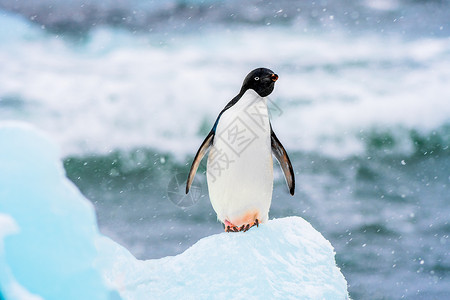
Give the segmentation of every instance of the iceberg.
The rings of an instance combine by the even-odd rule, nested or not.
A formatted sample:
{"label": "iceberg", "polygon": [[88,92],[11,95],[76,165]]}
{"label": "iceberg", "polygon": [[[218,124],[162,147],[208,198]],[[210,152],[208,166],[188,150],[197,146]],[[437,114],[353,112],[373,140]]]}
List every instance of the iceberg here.
{"label": "iceberg", "polygon": [[[331,245],[303,219],[298,217],[290,217],[271,221],[245,233],[223,233],[204,238],[180,255],[154,260],[142,261],[130,260],[128,253],[120,254],[116,251],[104,256],[102,269],[110,272],[108,276],[112,282],[115,282],[119,292],[126,299],[149,299],[149,294],[155,299],[179,299],[182,294],[182,299],[348,299],[345,279],[335,264],[333,251]],[[117,257],[124,258],[114,262]]]}
{"label": "iceberg", "polygon": [[56,145],[42,133],[27,125],[15,123],[2,123],[0,130],[0,299],[112,299],[278,299],[348,299],[347,283],[336,264],[332,245],[306,221],[298,216],[271,220],[244,233],[220,233],[202,239],[183,253],[175,256],[143,261],[137,259],[126,249],[99,232],[93,206],[65,176]]}
{"label": "iceberg", "polygon": [[9,217],[8,230],[2,242],[0,273],[9,276],[0,282],[0,292],[5,300],[18,299],[17,295],[10,293],[11,285],[6,286],[9,281],[17,283],[24,290],[43,299],[112,299],[118,293],[105,284],[102,275],[93,264],[100,253],[94,242],[100,235],[96,223],[95,213],[91,204],[65,177],[63,166],[59,158],[57,147],[42,133],[26,125],[11,123],[0,124],[0,212],[4,219]]}

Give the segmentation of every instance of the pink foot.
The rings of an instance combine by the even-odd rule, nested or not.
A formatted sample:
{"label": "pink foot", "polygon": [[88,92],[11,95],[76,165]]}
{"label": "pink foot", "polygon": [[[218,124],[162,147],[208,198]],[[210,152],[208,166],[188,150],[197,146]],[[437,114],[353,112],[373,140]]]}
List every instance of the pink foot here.
{"label": "pink foot", "polygon": [[227,220],[225,220],[225,231],[228,232],[238,232],[242,231],[246,232],[247,231],[251,228],[256,225],[258,228],[259,226],[259,221],[260,220],[256,219],[255,220],[251,225],[249,224],[245,224],[240,227],[238,227]]}

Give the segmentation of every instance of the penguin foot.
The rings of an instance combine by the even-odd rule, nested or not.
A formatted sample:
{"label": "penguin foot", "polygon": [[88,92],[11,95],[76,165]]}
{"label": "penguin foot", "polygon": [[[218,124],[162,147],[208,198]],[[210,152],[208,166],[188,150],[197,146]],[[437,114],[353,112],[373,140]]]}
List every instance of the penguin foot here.
{"label": "penguin foot", "polygon": [[238,232],[242,231],[246,232],[247,231],[251,228],[255,226],[259,227],[259,221],[260,220],[256,219],[255,220],[251,225],[249,224],[245,224],[239,227],[238,227],[227,221],[226,222],[225,231],[228,232]]}

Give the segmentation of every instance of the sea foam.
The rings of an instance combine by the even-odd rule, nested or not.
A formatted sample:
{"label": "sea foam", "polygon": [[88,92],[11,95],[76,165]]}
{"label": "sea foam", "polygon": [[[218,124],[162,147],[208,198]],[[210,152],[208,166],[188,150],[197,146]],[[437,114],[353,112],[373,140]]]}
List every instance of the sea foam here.
{"label": "sea foam", "polygon": [[333,248],[329,242],[307,222],[298,216],[272,220],[245,233],[221,233],[202,239],[182,254],[172,257],[143,261],[138,260],[123,247],[99,233],[93,207],[66,177],[58,156],[57,147],[42,134],[29,126],[13,123],[3,123],[0,127],[0,242],[0,294],[5,299],[175,299],[188,299],[257,299],[268,298],[291,299],[348,299],[347,284],[341,272],[336,266]]}
{"label": "sea foam", "polygon": [[268,67],[281,76],[269,100],[279,108],[272,118],[273,128],[288,151],[318,152],[333,156],[345,157],[364,153],[365,141],[361,140],[360,132],[381,129],[400,136],[395,140],[408,151],[412,142],[408,140],[410,130],[419,130],[427,134],[446,125],[450,114],[448,80],[450,41],[444,38],[420,38],[409,40],[400,36],[354,35],[343,32],[308,34],[294,26],[262,28],[245,28],[230,32],[220,28],[210,28],[199,34],[195,33],[181,34],[173,32],[168,35],[135,33],[101,26],[86,33],[85,43],[77,43],[66,37],[49,33],[25,19],[6,14],[0,16],[0,37],[3,44],[0,50],[0,118],[27,121],[48,132],[61,145],[64,156],[89,153],[107,153],[112,150],[145,147],[161,152],[172,153],[182,158],[193,153],[212,126],[219,112],[238,92],[246,74],[255,67]]}

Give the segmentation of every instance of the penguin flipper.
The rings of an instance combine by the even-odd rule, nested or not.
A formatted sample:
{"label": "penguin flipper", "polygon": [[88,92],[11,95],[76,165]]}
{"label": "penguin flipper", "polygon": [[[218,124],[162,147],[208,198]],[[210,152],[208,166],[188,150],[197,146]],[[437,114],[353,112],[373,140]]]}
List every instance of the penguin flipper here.
{"label": "penguin flipper", "polygon": [[294,195],[295,185],[295,180],[293,168],[288,155],[282,144],[280,142],[271,128],[271,145],[272,151],[274,155],[277,159],[282,169],[291,195]]}
{"label": "penguin flipper", "polygon": [[213,140],[215,133],[213,129],[207,136],[203,142],[198,150],[191,166],[186,185],[186,195],[189,191],[189,190],[194,178],[199,165],[202,159],[210,147],[213,143]]}

